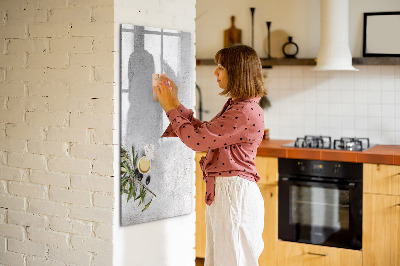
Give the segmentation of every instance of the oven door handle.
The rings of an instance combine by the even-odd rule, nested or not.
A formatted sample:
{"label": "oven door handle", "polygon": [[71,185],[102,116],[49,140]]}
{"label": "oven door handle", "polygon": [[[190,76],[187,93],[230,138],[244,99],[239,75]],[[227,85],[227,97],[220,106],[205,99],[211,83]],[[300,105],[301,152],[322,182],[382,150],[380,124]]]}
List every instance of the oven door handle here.
{"label": "oven door handle", "polygon": [[295,178],[294,178],[283,177],[279,179],[284,182],[288,182],[294,185],[319,186],[317,187],[327,187],[331,188],[332,187],[339,188],[352,189],[356,188],[356,183],[354,182],[348,182],[328,181],[323,181],[307,180]]}

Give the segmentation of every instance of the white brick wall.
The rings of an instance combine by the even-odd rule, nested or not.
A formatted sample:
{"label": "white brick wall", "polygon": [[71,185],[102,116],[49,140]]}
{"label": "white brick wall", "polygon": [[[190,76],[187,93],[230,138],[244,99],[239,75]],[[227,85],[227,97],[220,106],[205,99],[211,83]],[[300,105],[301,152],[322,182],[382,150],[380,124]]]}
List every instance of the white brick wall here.
{"label": "white brick wall", "polygon": [[113,122],[114,118],[113,85],[113,0],[1,0],[0,9],[0,265],[112,265],[112,230],[114,206],[113,177]]}

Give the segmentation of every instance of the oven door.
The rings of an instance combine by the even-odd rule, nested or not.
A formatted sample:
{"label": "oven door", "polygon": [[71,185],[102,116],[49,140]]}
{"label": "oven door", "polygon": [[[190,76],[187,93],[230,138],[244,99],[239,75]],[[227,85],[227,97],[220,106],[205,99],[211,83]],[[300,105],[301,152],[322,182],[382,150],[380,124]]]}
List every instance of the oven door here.
{"label": "oven door", "polygon": [[328,180],[312,177],[284,177],[280,176],[279,182],[278,221],[278,238],[283,240],[328,246],[360,250],[362,246],[362,181],[356,182],[345,182],[332,179]]}

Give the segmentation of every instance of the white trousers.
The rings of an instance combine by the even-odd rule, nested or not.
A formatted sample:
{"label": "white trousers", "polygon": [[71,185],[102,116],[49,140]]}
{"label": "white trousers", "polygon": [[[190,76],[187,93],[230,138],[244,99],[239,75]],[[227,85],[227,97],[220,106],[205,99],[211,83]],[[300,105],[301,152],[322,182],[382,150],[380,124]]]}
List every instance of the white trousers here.
{"label": "white trousers", "polygon": [[206,243],[205,266],[258,266],[258,259],[264,248],[264,243],[262,238],[262,234],[264,226],[264,201],[259,188],[256,183],[237,176],[230,177],[215,177],[215,197],[213,202],[210,206],[206,205],[205,217],[206,223]]}

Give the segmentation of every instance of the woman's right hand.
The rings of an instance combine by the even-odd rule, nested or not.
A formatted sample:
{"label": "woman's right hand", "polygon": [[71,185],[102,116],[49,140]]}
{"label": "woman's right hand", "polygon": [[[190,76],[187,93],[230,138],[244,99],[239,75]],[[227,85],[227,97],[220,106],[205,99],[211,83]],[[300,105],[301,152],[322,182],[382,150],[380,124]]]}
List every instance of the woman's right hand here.
{"label": "woman's right hand", "polygon": [[178,99],[178,89],[175,83],[169,78],[168,78],[166,74],[162,74],[160,77],[161,79],[163,78],[165,79],[164,82],[169,82],[171,89],[171,98],[174,106],[177,108],[179,107],[180,103]]}

